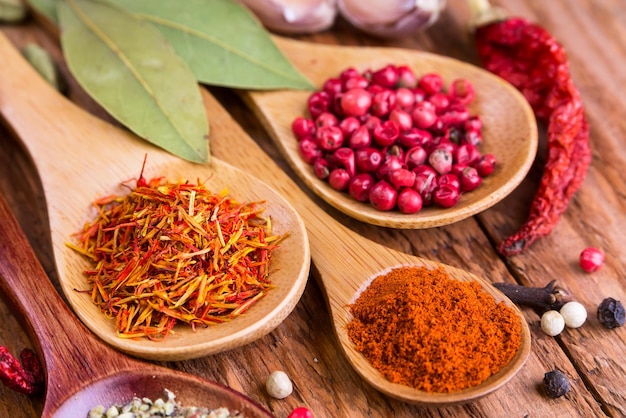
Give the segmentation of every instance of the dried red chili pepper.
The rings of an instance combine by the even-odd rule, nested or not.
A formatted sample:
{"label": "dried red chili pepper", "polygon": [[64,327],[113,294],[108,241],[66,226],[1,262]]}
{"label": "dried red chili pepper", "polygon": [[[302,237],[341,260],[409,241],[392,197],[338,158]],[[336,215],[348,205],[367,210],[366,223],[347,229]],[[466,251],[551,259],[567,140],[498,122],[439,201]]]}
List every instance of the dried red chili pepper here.
{"label": "dried red chili pepper", "polygon": [[567,207],[573,195],[581,185],[591,161],[591,151],[589,141],[589,128],[579,92],[570,76],[569,65],[564,49],[546,30],[521,18],[511,18],[482,25],[475,30],[475,37],[478,54],[485,68],[508,81],[524,95],[533,109],[538,120],[548,122],[548,155],[540,185],[533,199],[528,218],[518,231],[500,244],[499,251],[506,256],[520,253],[537,239],[550,234]]}
{"label": "dried red chili pepper", "polygon": [[42,390],[44,385],[44,375],[42,367],[37,357],[33,351],[27,348],[21,352],[21,362],[9,352],[8,348],[4,346],[0,346],[0,380],[8,387],[19,392],[26,394],[35,394]]}

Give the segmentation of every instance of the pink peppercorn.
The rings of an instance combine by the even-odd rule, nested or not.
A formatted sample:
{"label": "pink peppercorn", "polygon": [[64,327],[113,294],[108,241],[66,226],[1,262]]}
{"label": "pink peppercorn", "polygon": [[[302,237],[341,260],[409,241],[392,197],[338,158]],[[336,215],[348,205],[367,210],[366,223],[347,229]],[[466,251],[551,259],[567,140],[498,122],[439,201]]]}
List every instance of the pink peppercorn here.
{"label": "pink peppercorn", "polygon": [[299,116],[292,123],[292,130],[297,139],[299,140],[306,137],[314,135],[316,128],[315,122],[313,120]]}
{"label": "pink peppercorn", "polygon": [[316,118],[322,113],[328,111],[331,101],[329,94],[324,91],[318,91],[320,92],[315,92],[310,96],[308,100],[308,104],[309,112],[312,118]]}
{"label": "pink peppercorn", "polygon": [[372,72],[372,81],[375,83],[384,87],[391,88],[395,87],[399,80],[400,76],[399,70],[396,66],[392,65],[388,65],[382,69]]}
{"label": "pink peppercorn", "polygon": [[453,187],[449,185],[443,185],[435,189],[432,196],[434,203],[441,207],[445,208],[449,208],[454,206],[459,202],[460,196],[458,188]]}
{"label": "pink peppercorn", "polygon": [[450,172],[452,167],[453,159],[450,151],[446,149],[442,148],[435,149],[429,156],[428,159],[429,164],[440,174],[445,174]]}
{"label": "pink peppercorn", "polygon": [[395,122],[399,128],[401,133],[402,132],[406,131],[412,128],[413,122],[411,114],[409,112],[396,108],[390,112],[389,116],[389,120]]}
{"label": "pink peppercorn", "polygon": [[338,119],[333,113],[329,112],[321,112],[315,120],[315,124],[317,129],[324,127],[331,126],[335,126],[339,123]]}
{"label": "pink peppercorn", "polygon": [[485,177],[493,173],[494,169],[495,169],[496,161],[495,157],[491,154],[485,154],[478,160],[472,164],[476,169],[481,177]]}
{"label": "pink peppercorn", "polygon": [[407,169],[403,168],[399,168],[388,173],[388,180],[396,189],[400,189],[404,187],[411,187],[414,185],[416,177],[416,173]]}
{"label": "pink peppercorn", "polygon": [[330,158],[330,161],[333,167],[345,169],[352,178],[356,173],[355,159],[355,155],[353,149],[346,147],[341,147],[333,152]]}
{"label": "pink peppercorn", "polygon": [[451,90],[450,94],[454,99],[463,104],[468,104],[473,100],[475,95],[475,91],[473,86],[468,80],[464,79],[457,79],[452,82],[450,90]]}
{"label": "pink peppercorn", "polygon": [[491,154],[482,155],[478,148],[482,140],[482,122],[479,116],[471,115],[468,105],[474,98],[474,87],[469,80],[462,79],[454,80],[446,90],[441,75],[434,73],[425,74],[418,79],[409,67],[389,65],[380,69],[360,72],[353,68],[346,68],[338,77],[326,79],[321,90],[310,95],[308,103],[309,118],[300,117],[293,121],[292,130],[299,142],[299,149],[304,160],[311,165],[317,177],[328,182],[330,187],[350,194],[356,201],[368,202],[378,210],[398,210],[404,213],[412,213],[434,203],[441,207],[454,207],[462,195],[479,186],[484,178],[494,171],[497,159]]}
{"label": "pink peppercorn", "polygon": [[370,93],[368,91],[361,88],[355,88],[345,92],[341,99],[341,107],[345,115],[352,116],[361,116],[366,114],[370,107],[372,100]]}
{"label": "pink peppercorn", "polygon": [[589,247],[584,249],[581,253],[579,258],[579,262],[580,266],[585,272],[590,273],[594,272],[601,268],[604,262],[604,253],[600,249],[593,247]]}
{"label": "pink peppercorn", "polygon": [[418,128],[426,129],[432,126],[436,123],[437,117],[434,105],[429,102],[418,102],[415,106],[411,114],[415,125]]}
{"label": "pink peppercorn", "polygon": [[405,66],[399,66],[398,69],[398,86],[401,87],[414,88],[417,84],[417,79],[413,71],[409,67]]}
{"label": "pink peppercorn", "polygon": [[319,158],[323,156],[323,151],[319,147],[314,139],[309,137],[302,139],[299,143],[299,150],[301,155],[306,162],[312,165],[314,161]]}
{"label": "pink peppercorn", "polygon": [[426,74],[421,77],[418,82],[418,87],[425,91],[427,94],[431,95],[437,93],[441,91],[443,87],[443,79],[439,74],[431,73],[430,74]]}
{"label": "pink peppercorn", "polygon": [[341,147],[344,139],[343,134],[340,128],[336,126],[324,126],[326,127],[319,128],[316,132],[316,143],[322,150],[327,151],[333,151]]}
{"label": "pink peppercorn", "polygon": [[330,171],[329,163],[327,159],[319,157],[315,159],[313,163],[314,172],[316,176],[320,179],[325,180],[329,177]]}
{"label": "pink peppercorn", "polygon": [[386,147],[394,144],[399,136],[400,132],[398,125],[392,120],[388,120],[377,125],[374,129],[373,133],[375,142],[381,146]]}
{"label": "pink peppercorn", "polygon": [[399,87],[395,92],[396,97],[395,101],[397,106],[401,108],[409,108],[413,106],[415,102],[415,96],[410,88],[403,87]]}
{"label": "pink peppercorn", "polygon": [[422,208],[423,204],[423,199],[419,192],[413,189],[409,188],[404,188],[399,192],[397,202],[398,209],[405,214],[410,214],[419,212]]}
{"label": "pink peppercorn", "polygon": [[477,188],[482,182],[482,177],[480,177],[476,169],[472,167],[465,167],[460,174],[461,190],[464,192],[468,192],[473,190]]}
{"label": "pink peppercorn", "polygon": [[347,117],[339,122],[339,127],[342,131],[345,138],[348,138],[362,125],[356,117],[351,116]]}
{"label": "pink peppercorn", "polygon": [[289,414],[287,418],[314,418],[313,414],[312,413],[308,408],[304,407],[297,407]]}
{"label": "pink peppercorn", "polygon": [[328,178],[328,182],[331,187],[336,190],[341,191],[347,190],[349,185],[350,179],[351,178],[349,174],[345,169],[341,168],[334,168],[330,173]]}
{"label": "pink peppercorn", "polygon": [[369,200],[372,205],[378,210],[383,211],[387,211],[391,210],[396,206],[398,193],[396,189],[386,181],[382,180],[377,183],[370,189]]}
{"label": "pink peppercorn", "polygon": [[351,179],[348,187],[348,191],[351,196],[357,200],[361,202],[367,202],[369,199],[369,193],[372,187],[376,182],[373,175],[366,173],[360,173],[355,176]]}
{"label": "pink peppercorn", "polygon": [[363,172],[375,172],[379,169],[383,162],[384,158],[383,153],[377,149],[368,147],[369,148],[360,148],[355,151],[355,160],[356,166],[358,171]]}

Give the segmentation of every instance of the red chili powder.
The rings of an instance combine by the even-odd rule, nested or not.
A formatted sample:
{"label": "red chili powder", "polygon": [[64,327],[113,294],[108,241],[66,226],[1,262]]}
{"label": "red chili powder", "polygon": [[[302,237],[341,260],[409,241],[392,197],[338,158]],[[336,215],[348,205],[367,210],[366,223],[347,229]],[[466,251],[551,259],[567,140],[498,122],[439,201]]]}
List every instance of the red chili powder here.
{"label": "red chili powder", "polygon": [[442,393],[456,391],[478,385],[497,372],[511,360],[521,345],[521,321],[512,308],[503,303],[499,303],[477,283],[454,280],[444,271],[413,266],[397,268],[374,279],[349,309],[354,318],[347,326],[349,336],[358,349],[389,381],[413,387],[419,390]]}

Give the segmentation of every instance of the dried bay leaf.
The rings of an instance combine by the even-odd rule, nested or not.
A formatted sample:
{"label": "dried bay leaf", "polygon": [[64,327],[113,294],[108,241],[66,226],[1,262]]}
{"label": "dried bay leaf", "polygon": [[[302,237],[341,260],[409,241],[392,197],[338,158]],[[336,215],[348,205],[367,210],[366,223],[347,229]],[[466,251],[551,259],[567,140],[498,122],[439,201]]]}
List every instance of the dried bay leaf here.
{"label": "dried bay leaf", "polygon": [[160,32],[150,24],[137,18],[112,4],[94,0],[67,0],[58,2],[57,15],[60,23],[62,49],[71,72],[84,89],[113,116],[139,136],[172,153],[190,161],[205,162],[209,160],[208,132],[209,128],[197,81],[188,66],[177,54]]}
{"label": "dried bay leaf", "polygon": [[22,54],[38,73],[59,92],[64,92],[66,88],[66,83],[49,53],[45,49],[34,43],[28,43],[22,50]]}
{"label": "dried bay leaf", "polygon": [[0,22],[12,22],[10,23],[18,22],[22,20],[26,17],[27,13],[27,9],[25,3],[21,0],[0,0]]}
{"label": "dried bay leaf", "polygon": [[186,60],[199,81],[206,84],[248,89],[276,89],[281,88],[313,90],[312,84],[296,70],[272,41],[269,34],[250,11],[242,5],[232,0],[185,0],[184,5],[176,1],[158,0],[109,0],[124,8],[138,17],[155,25],[169,41],[181,57]]}
{"label": "dried bay leaf", "polygon": [[56,9],[58,0],[28,0],[28,4],[37,12],[41,14],[49,19],[53,22],[57,23]]}

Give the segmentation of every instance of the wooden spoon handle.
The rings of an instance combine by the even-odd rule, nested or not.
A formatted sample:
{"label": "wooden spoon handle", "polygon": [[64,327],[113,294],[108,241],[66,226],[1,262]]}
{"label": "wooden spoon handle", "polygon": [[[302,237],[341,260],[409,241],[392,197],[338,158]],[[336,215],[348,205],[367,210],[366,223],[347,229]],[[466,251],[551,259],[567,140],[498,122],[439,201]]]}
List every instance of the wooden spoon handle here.
{"label": "wooden spoon handle", "polygon": [[[90,379],[98,375],[97,370],[113,370],[112,357],[116,358],[116,368],[124,358],[116,353],[100,358],[99,342],[76,318],[61,298],[47,276],[18,222],[8,206],[3,196],[0,196],[0,290],[4,299],[12,307],[17,318],[21,320],[43,363],[46,373],[47,399],[58,399],[74,391],[70,390],[89,383]],[[81,363],[83,367],[64,367],[77,362]]]}
{"label": "wooden spoon handle", "polygon": [[45,358],[56,357],[62,346],[67,342],[65,338],[53,338],[58,340],[56,345],[49,344],[49,338],[39,339],[39,336],[68,336],[72,338],[79,333],[77,321],[68,318],[71,314],[48,278],[16,219],[2,195],[0,198],[0,288],[5,299],[14,307],[16,315],[21,320],[26,319],[24,325],[32,340],[38,343]]}
{"label": "wooden spoon handle", "polygon": [[[65,114],[64,101],[56,101],[53,108],[50,108],[48,89],[53,91],[53,87],[46,83],[26,61],[4,33],[0,32],[0,54],[3,58],[2,71],[2,77],[0,77],[0,110],[3,116],[10,124],[11,129],[21,138],[30,137],[31,132],[36,134],[37,139],[35,149],[29,144],[25,144],[32,154],[42,152],[52,153],[55,157],[50,159],[62,158],[66,155],[75,153],[75,149],[60,149],[56,145],[56,136],[53,134],[59,121],[66,117]],[[48,118],[40,116],[49,114]],[[50,135],[40,135],[44,132]]]}

